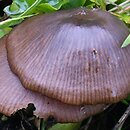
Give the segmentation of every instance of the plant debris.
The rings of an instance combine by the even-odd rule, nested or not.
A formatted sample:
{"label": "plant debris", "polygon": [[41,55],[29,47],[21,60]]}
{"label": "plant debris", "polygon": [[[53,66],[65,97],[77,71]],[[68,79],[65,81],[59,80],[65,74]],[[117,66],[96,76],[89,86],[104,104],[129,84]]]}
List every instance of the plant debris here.
{"label": "plant debris", "polygon": [[27,108],[23,108],[19,110],[14,113],[9,117],[6,117],[8,118],[4,120],[0,120],[0,130],[38,130],[38,129],[35,125],[35,121],[36,117],[37,116],[33,115],[33,111],[35,111],[35,109],[36,109],[34,105],[30,103],[31,104],[28,104]]}

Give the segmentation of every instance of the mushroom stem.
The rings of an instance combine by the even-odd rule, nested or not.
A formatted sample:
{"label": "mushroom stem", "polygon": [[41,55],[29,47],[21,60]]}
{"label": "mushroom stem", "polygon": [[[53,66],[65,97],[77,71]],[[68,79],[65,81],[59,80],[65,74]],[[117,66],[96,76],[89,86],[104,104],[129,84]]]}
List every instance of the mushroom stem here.
{"label": "mushroom stem", "polygon": [[124,113],[117,123],[113,129],[114,130],[121,130],[122,127],[125,121],[129,115],[130,113],[130,104],[129,106]]}

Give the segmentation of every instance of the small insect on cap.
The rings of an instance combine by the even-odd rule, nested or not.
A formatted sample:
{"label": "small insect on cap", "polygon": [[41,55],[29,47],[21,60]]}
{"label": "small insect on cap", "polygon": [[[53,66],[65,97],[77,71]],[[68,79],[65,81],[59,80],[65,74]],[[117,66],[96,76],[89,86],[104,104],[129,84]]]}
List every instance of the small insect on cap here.
{"label": "small insect on cap", "polygon": [[47,96],[68,104],[78,105],[87,104],[106,104],[113,103],[125,98],[130,92],[130,46],[122,49],[121,46],[126,37],[128,36],[129,32],[128,28],[117,18],[108,12],[98,9],[94,9],[78,8],[78,9],[59,11],[55,13],[46,14],[37,16],[30,18],[15,28],[8,37],[7,44],[8,58],[12,71],[18,76],[24,87],[43,94]]}

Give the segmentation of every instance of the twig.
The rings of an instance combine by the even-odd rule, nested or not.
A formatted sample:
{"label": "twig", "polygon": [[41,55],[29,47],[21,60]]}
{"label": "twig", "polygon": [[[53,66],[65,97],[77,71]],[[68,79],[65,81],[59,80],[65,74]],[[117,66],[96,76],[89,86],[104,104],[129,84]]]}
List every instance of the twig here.
{"label": "twig", "polygon": [[118,12],[120,14],[125,12],[129,10],[130,10],[130,5],[127,7],[126,7]]}
{"label": "twig", "polygon": [[89,118],[87,124],[85,126],[84,130],[88,130],[90,124],[92,120],[92,116],[90,117]]}
{"label": "twig", "polygon": [[88,130],[90,124],[92,120],[92,117],[93,116],[89,117],[87,122],[85,122],[87,123],[83,125],[79,130]]}
{"label": "twig", "polygon": [[127,5],[125,4],[129,4],[130,0],[126,0],[126,1],[120,4],[113,8],[107,11],[111,12],[114,11],[115,11],[121,7]]}
{"label": "twig", "polygon": [[118,122],[113,129],[114,130],[120,130],[122,127],[125,121],[129,115],[130,113],[130,104],[129,106],[126,110],[125,112],[119,120]]}

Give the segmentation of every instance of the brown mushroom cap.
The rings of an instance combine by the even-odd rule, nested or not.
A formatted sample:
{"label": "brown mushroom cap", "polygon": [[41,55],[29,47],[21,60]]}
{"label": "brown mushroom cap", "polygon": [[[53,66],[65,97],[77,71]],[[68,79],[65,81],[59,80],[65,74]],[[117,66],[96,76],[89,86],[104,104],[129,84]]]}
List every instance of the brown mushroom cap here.
{"label": "brown mushroom cap", "polygon": [[80,8],[72,10],[64,11],[60,11],[55,13],[36,16],[27,20],[15,28],[9,36],[7,43],[8,59],[11,66],[12,71],[14,71],[21,81],[23,85],[27,88],[38,92],[49,97],[54,98],[68,104],[73,104],[77,105],[86,104],[113,103],[118,101],[126,97],[130,92],[130,62],[129,58],[130,54],[130,46],[121,50],[121,46],[125,38],[128,36],[129,32],[128,28],[118,19],[116,17],[105,11],[101,11],[100,9],[89,10],[84,8]]}
{"label": "brown mushroom cap", "polygon": [[4,43],[5,43],[6,39],[6,37],[4,37],[4,38],[0,40],[0,112],[6,114],[6,115],[10,115],[15,111],[18,109],[20,109],[26,107],[29,103],[33,103],[35,105],[36,109],[36,110],[35,114],[41,118],[47,119],[49,116],[53,116],[58,122],[77,122],[82,120],[87,117],[102,111],[105,106],[106,105],[100,104],[102,105],[92,105],[94,106],[87,105],[83,107],[79,106],[68,105],[55,100],[39,94],[25,89],[21,84],[19,80],[11,71],[8,64],[7,59],[6,51]]}

